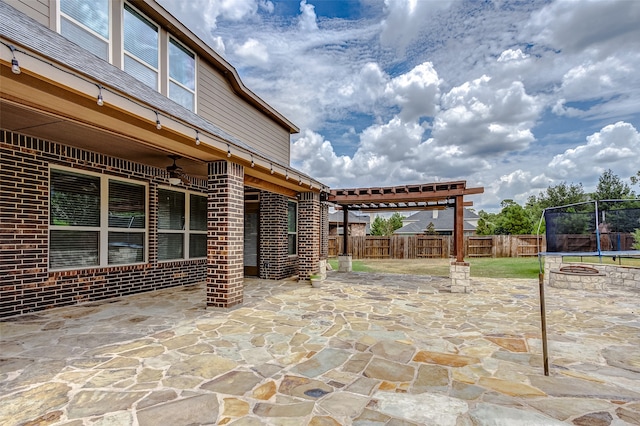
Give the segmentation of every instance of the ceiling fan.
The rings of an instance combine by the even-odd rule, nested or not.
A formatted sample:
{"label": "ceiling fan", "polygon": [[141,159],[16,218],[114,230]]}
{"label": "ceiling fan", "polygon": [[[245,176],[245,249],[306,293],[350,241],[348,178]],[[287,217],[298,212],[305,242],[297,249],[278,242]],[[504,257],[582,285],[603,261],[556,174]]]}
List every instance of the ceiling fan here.
{"label": "ceiling fan", "polygon": [[188,177],[184,172],[182,168],[176,164],[176,160],[183,158],[178,155],[168,155],[169,158],[173,159],[173,164],[166,167],[166,169],[169,175],[169,180],[170,184],[175,185],[179,184],[181,182],[188,185],[190,183]]}

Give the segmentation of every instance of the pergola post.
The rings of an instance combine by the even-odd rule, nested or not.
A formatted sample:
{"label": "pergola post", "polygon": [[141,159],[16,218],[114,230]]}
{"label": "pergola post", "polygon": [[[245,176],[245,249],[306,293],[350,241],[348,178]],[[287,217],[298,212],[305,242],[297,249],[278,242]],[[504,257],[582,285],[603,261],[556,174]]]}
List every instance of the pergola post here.
{"label": "pergola post", "polygon": [[464,262],[464,209],[463,196],[456,196],[455,199],[454,231],[454,251],[456,255],[456,262]]}
{"label": "pergola post", "polygon": [[454,210],[454,250],[456,254],[456,260],[451,262],[450,269],[450,277],[452,282],[451,289],[451,293],[466,293],[470,292],[470,264],[464,261],[464,206],[463,195],[457,195],[455,197]]}
{"label": "pergola post", "polygon": [[339,265],[338,272],[352,272],[352,258],[349,253],[348,240],[348,225],[349,227],[348,214],[349,212],[348,205],[342,205],[343,213],[344,213],[343,220],[343,253],[338,257]]}

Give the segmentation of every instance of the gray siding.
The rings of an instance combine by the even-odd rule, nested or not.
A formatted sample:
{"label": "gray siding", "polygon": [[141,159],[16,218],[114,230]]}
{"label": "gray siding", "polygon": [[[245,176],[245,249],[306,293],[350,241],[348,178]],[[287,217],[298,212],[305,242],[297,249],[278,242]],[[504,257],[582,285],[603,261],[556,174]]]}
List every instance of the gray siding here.
{"label": "gray siding", "polygon": [[49,0],[2,0],[16,9],[24,13],[44,26],[49,27],[50,19]]}
{"label": "gray siding", "polygon": [[289,165],[290,163],[290,135],[287,129],[283,128],[274,121],[238,96],[224,77],[209,65],[201,60],[198,65],[197,108],[198,114],[223,130],[241,140],[252,147],[258,152],[267,155],[277,161]]}

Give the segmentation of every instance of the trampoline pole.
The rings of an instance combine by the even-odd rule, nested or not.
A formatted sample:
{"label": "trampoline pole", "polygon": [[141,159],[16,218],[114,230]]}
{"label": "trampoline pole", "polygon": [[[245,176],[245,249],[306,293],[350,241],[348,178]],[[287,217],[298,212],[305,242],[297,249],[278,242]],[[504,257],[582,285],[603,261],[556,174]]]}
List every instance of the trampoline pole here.
{"label": "trampoline pole", "polygon": [[540,300],[541,320],[542,342],[543,359],[544,375],[549,377],[549,363],[548,352],[547,339],[546,316],[545,300],[544,289],[544,273],[539,273],[539,286]]}

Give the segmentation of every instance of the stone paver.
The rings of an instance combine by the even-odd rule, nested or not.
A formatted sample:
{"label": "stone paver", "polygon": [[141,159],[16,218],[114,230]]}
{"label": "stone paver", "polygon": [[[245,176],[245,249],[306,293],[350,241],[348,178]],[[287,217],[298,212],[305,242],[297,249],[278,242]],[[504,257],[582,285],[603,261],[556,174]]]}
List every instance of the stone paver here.
{"label": "stone paver", "polygon": [[640,293],[627,288],[594,291],[547,288],[547,301],[551,375],[545,378],[542,369],[537,280],[472,280],[472,293],[451,293],[447,278],[331,272],[321,289],[293,281],[245,280],[245,305],[232,311],[206,310],[204,285],[164,290],[103,303],[95,303],[41,312],[0,322],[0,425],[157,425],[218,424],[241,426],[268,425],[475,425],[640,425]]}

